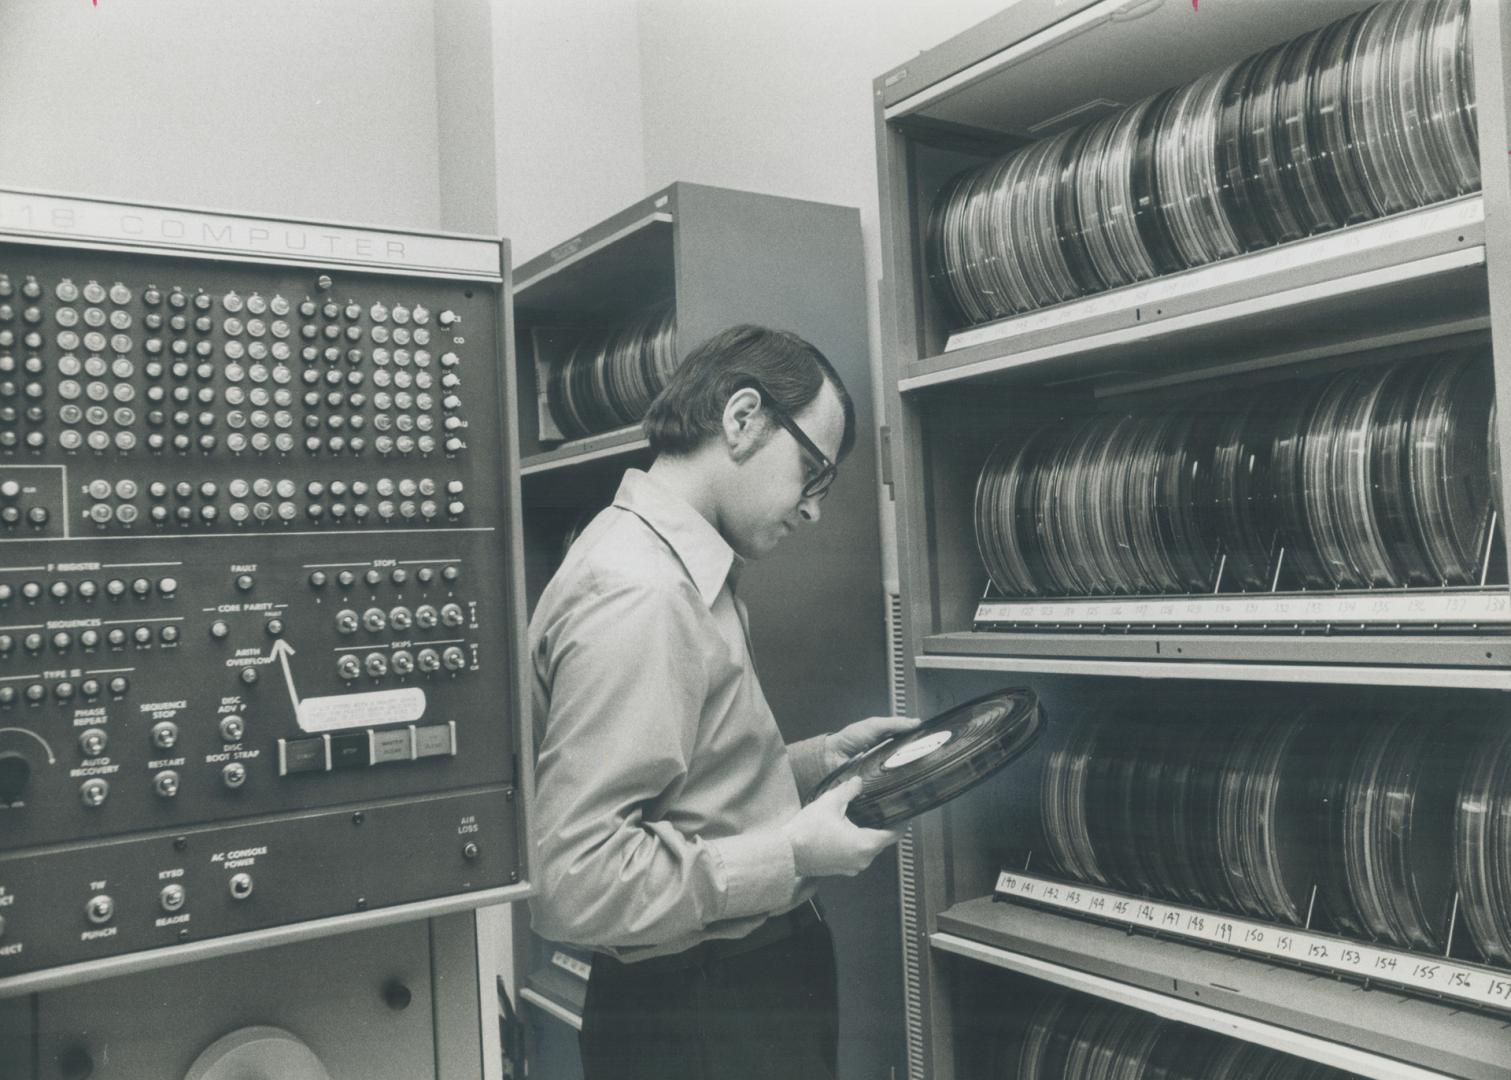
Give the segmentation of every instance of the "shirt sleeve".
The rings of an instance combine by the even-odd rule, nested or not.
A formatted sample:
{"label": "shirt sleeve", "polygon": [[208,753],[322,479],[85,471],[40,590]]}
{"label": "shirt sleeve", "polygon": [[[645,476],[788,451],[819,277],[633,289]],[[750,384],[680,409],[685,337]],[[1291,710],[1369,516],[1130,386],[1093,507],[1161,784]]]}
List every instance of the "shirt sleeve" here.
{"label": "shirt sleeve", "polygon": [[546,703],[545,723],[537,753],[536,786],[530,825],[539,890],[531,905],[537,931],[549,939],[614,948],[663,944],[694,934],[719,921],[762,914],[792,905],[799,885],[790,843],[778,828],[713,839],[684,835],[673,824],[646,814],[686,776],[709,684],[697,615],[702,602],[692,587],[631,581],[601,583],[544,629],[535,659],[537,704]]}
{"label": "shirt sleeve", "polygon": [[802,801],[806,803],[811,800],[820,782],[837,766],[830,762],[825,747],[826,735],[819,735],[787,745],[787,753]]}

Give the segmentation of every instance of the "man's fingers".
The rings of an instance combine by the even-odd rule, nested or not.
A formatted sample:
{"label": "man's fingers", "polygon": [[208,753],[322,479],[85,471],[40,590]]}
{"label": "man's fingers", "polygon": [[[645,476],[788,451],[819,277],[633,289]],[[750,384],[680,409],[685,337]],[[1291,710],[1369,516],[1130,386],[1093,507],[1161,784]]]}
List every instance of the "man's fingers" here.
{"label": "man's fingers", "polygon": [[822,797],[838,803],[841,808],[846,808],[849,804],[862,790],[863,782],[861,777],[853,776],[825,793]]}

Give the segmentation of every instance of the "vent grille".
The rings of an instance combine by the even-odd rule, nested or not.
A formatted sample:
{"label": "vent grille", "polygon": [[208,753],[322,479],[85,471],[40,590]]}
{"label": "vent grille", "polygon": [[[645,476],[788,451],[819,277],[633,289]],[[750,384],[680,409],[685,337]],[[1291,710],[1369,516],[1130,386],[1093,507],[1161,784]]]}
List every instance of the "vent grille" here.
{"label": "vent grille", "polygon": [[[905,1015],[909,1080],[925,1080],[923,1039],[922,986],[914,831],[911,825],[904,833],[898,845],[899,889],[905,988]],[[902,603],[899,594],[889,593],[888,598],[888,654],[891,683],[891,709],[896,716],[907,713],[907,694],[902,629]]]}

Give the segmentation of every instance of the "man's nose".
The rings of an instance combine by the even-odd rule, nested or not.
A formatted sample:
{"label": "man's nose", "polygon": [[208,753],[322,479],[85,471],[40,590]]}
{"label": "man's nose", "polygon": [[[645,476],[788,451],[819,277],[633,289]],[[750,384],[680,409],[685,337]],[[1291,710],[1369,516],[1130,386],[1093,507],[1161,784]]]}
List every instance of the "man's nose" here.
{"label": "man's nose", "polygon": [[804,521],[811,523],[816,523],[820,520],[821,514],[820,500],[813,497],[803,497],[799,504],[799,512]]}

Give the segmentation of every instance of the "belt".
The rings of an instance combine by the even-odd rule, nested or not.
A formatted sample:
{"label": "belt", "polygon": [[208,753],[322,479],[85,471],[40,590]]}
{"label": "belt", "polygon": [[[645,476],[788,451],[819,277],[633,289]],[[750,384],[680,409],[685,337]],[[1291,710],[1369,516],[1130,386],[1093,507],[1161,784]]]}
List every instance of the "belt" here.
{"label": "belt", "polygon": [[790,911],[770,917],[748,935],[735,939],[715,939],[702,942],[679,953],[626,963],[602,953],[595,957],[595,963],[607,962],[638,973],[652,974],[704,968],[719,961],[742,955],[789,938],[823,919],[814,901],[810,899]]}

